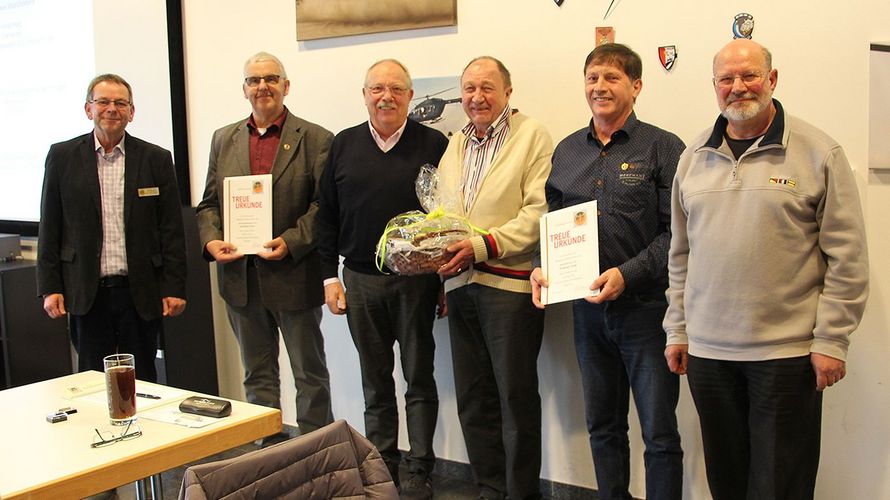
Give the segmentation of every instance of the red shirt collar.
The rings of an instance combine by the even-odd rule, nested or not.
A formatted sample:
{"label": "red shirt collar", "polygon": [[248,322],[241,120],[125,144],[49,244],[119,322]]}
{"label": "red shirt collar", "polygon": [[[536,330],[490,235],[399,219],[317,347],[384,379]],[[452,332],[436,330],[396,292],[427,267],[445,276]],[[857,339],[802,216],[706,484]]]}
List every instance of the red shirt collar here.
{"label": "red shirt collar", "polygon": [[[288,114],[288,110],[285,106],[284,109],[280,116],[266,129],[269,131],[281,130],[286,119]],[[258,128],[255,121],[253,114],[251,113],[247,120],[247,124],[251,131],[251,132],[258,133]]]}

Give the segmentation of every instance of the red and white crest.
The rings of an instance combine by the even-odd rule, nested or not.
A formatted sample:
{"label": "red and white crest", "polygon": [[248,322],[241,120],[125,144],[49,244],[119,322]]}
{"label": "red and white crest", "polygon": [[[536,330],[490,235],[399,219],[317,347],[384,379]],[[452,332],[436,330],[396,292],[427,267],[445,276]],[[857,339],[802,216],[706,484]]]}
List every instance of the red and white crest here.
{"label": "red and white crest", "polygon": [[675,45],[670,45],[668,46],[662,46],[658,47],[658,53],[660,62],[664,69],[670,71],[674,63],[677,58],[677,51]]}

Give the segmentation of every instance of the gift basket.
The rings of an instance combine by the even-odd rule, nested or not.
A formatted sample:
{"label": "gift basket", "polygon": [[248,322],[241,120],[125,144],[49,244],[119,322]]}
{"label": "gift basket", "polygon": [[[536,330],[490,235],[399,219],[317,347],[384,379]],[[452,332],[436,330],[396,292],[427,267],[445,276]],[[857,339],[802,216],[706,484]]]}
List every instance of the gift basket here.
{"label": "gift basket", "polygon": [[376,255],[378,268],[382,271],[384,265],[398,275],[412,275],[434,273],[454,256],[445,249],[456,242],[468,238],[474,234],[474,228],[462,214],[459,199],[454,193],[449,193],[440,182],[436,168],[427,164],[422,167],[415,183],[416,192],[421,205],[428,212],[414,211],[402,213],[390,219],[378,243]]}

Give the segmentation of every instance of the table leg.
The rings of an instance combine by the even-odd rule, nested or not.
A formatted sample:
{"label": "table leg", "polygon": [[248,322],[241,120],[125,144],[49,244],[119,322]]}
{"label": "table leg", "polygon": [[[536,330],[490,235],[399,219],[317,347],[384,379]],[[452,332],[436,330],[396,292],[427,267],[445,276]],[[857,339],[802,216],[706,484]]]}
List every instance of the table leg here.
{"label": "table leg", "polygon": [[135,496],[136,500],[148,500],[146,485],[146,479],[139,479],[134,483],[135,489]]}
{"label": "table leg", "polygon": [[163,500],[164,494],[163,496],[162,477],[160,473],[154,475],[149,478],[150,482],[151,491],[153,500]]}

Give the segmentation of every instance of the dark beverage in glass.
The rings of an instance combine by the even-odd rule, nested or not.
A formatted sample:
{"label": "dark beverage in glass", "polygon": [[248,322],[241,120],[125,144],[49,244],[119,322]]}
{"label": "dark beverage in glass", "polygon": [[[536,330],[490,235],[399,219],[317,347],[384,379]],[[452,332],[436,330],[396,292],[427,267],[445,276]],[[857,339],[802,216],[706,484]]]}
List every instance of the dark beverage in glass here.
{"label": "dark beverage in glass", "polygon": [[133,355],[129,354],[118,354],[104,357],[107,398],[110,420],[113,425],[125,425],[136,419],[136,410],[135,369]]}

